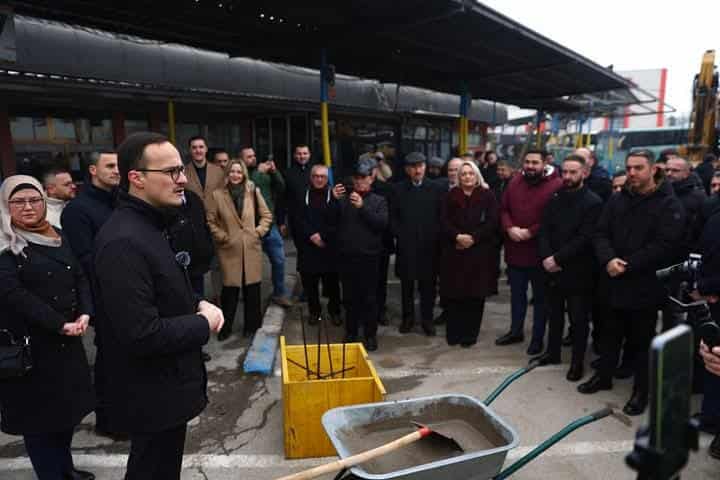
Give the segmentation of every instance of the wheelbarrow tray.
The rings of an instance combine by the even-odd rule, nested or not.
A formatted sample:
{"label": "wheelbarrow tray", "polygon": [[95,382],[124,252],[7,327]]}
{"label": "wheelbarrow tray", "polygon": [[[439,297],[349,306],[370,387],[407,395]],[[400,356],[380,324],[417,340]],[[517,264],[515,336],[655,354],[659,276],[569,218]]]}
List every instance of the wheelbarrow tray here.
{"label": "wheelbarrow tray", "polygon": [[357,478],[373,480],[397,479],[418,480],[450,479],[455,480],[487,480],[499,473],[509,450],[518,445],[517,433],[488,407],[477,399],[466,395],[447,394],[426,397],[337,408],[327,411],[322,418],[323,427],[340,458],[345,458],[390,441],[412,431],[412,421],[430,425],[434,424],[457,423],[462,431],[464,453],[447,451],[440,448],[424,439],[377,459],[352,468],[351,473]]}

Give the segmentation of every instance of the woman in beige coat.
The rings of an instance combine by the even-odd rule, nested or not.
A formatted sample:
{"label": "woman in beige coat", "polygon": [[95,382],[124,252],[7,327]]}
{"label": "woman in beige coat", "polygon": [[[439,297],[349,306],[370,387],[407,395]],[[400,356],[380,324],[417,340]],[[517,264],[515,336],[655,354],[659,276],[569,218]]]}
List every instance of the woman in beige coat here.
{"label": "woman in beige coat", "polygon": [[261,238],[269,231],[272,221],[272,214],[268,208],[260,192],[248,178],[247,168],[240,159],[230,161],[226,168],[227,174],[226,186],[212,192],[207,203],[207,218],[209,227],[216,243],[223,280],[223,287],[221,293],[221,306],[225,319],[225,323],[218,336],[219,340],[225,340],[230,336],[239,298],[240,289],[242,288],[244,303],[244,336],[251,336],[261,325],[261,300],[260,285],[262,277],[262,253]]}

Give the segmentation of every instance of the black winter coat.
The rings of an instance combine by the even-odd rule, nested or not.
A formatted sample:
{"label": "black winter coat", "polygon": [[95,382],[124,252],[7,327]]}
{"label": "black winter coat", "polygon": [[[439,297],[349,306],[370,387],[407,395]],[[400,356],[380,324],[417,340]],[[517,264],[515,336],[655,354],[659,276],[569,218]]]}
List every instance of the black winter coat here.
{"label": "black winter coat", "polygon": [[590,174],[585,182],[586,186],[593,192],[600,197],[603,203],[608,201],[612,193],[612,181],[608,176],[607,171],[602,167],[595,165],[592,169]]}
{"label": "black winter coat", "polygon": [[702,208],[707,198],[707,196],[702,186],[698,185],[697,180],[693,175],[684,180],[671,183],[675,194],[683,206],[685,213],[686,224],[683,237],[682,242],[678,251],[677,262],[684,261],[690,253],[696,252],[700,235],[702,231],[697,228]]}
{"label": "black winter coat", "polygon": [[[720,295],[720,208],[716,208],[710,215],[709,219],[706,223],[699,241],[699,251],[702,255],[703,259],[698,281],[698,289],[701,294],[706,295]],[[717,322],[720,322],[720,303],[710,304],[710,308],[713,319]]]}
{"label": "black winter coat", "polygon": [[345,257],[379,256],[384,252],[383,239],[383,234],[388,225],[388,208],[385,199],[375,193],[369,192],[363,198],[363,206],[358,209],[351,204],[347,196],[339,201],[339,214],[337,218],[337,236],[338,252],[341,260]]}
{"label": "black winter coat", "polygon": [[[394,190],[392,184],[378,180],[375,180],[371,187],[371,191],[384,198],[388,208],[389,213],[392,209]],[[388,221],[388,225],[385,229],[383,235],[383,244],[385,248],[385,254],[390,254],[395,253],[395,240]]]}
{"label": "black winter coat", "polygon": [[538,249],[541,261],[553,255],[557,264],[562,268],[561,272],[547,273],[550,286],[559,288],[565,294],[587,294],[593,291],[596,265],[592,243],[593,234],[602,209],[602,200],[586,186],[576,191],[561,190],[556,192],[545,207],[538,236]]}
{"label": "black winter coat", "polygon": [[175,252],[186,251],[191,255],[191,262],[188,268],[189,276],[200,276],[209,271],[214,252],[213,240],[206,219],[206,215],[203,200],[195,193],[189,190],[185,190],[185,204],[173,211],[174,219],[168,230],[172,247]]}
{"label": "black winter coat", "polygon": [[310,185],[310,175],[313,164],[311,160],[306,165],[301,165],[293,161],[291,167],[284,172],[285,188],[283,196],[278,203],[275,214],[277,218],[276,224],[281,225],[289,224],[294,240],[297,240],[295,230],[299,228],[296,221],[299,221],[303,206],[305,193]]}
{"label": "black winter coat", "polygon": [[[337,272],[337,235],[336,228],[339,211],[339,203],[333,196],[329,187],[318,193],[318,197],[322,200],[319,205],[312,205],[310,191],[306,191],[306,195],[303,199],[303,204],[297,218],[296,224],[298,231],[294,233],[298,242],[296,246],[298,251],[298,271],[312,274]],[[322,249],[310,241],[310,237],[318,232],[326,246]]]}
{"label": "black winter coat", "polygon": [[440,230],[440,214],[441,200],[444,193],[439,184],[425,178],[420,187],[416,187],[407,179],[395,185],[391,215],[391,228],[397,240],[396,274],[403,280],[429,279],[437,274],[437,262],[438,242]]}
{"label": "black winter coat", "polygon": [[98,236],[94,263],[96,276],[93,280],[98,301],[97,325],[100,344],[105,353],[106,378],[111,379],[105,387],[110,428],[115,431],[136,432],[158,432],[183,424],[198,415],[207,405],[206,387],[207,379],[201,348],[209,339],[208,321],[196,313],[198,300],[193,293],[187,273],[176,259],[166,233],[167,219],[160,211],[134,197],[121,192],[117,208]]}
{"label": "black winter coat", "polygon": [[665,301],[665,289],[656,278],[655,271],[670,265],[677,256],[677,252],[685,225],[685,216],[681,203],[675,196],[669,183],[663,181],[654,192],[647,195],[637,195],[626,189],[612,196],[604,208],[599,221],[594,240],[594,246],[597,258],[603,269],[603,275],[607,276],[605,268],[610,260],[617,257],[628,262],[626,273],[614,278],[609,278],[610,300],[611,307],[625,309],[639,309],[656,308]]}
{"label": "black winter coat", "polygon": [[711,161],[705,161],[696,167],[695,172],[701,180],[706,193],[706,194],[710,195],[710,186],[715,169]]}
{"label": "black winter coat", "polygon": [[11,434],[31,434],[56,432],[70,429],[78,425],[85,416],[93,410],[95,401],[88,363],[81,337],[70,337],[59,334],[64,323],[75,321],[82,314],[93,315],[92,300],[87,280],[67,241],[64,237],[62,245],[56,248],[31,244],[25,250],[26,257],[15,256],[8,250],[0,256],[0,328],[12,331],[16,339],[28,334],[30,338],[33,362],[33,368],[26,376],[0,382],[0,415],[2,431]]}
{"label": "black winter coat", "polygon": [[64,232],[76,257],[80,261],[86,276],[91,277],[91,272],[95,237],[114,210],[115,191],[109,192],[98,188],[89,183],[79,195],[68,203],[61,216],[61,224]]}

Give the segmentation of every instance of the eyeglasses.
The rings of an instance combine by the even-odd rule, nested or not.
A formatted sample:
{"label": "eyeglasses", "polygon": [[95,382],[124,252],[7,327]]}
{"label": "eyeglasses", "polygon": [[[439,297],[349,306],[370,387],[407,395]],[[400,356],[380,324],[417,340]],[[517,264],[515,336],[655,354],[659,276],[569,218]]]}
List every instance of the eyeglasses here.
{"label": "eyeglasses", "polygon": [[22,209],[29,204],[33,208],[37,208],[44,203],[44,199],[41,197],[32,197],[34,198],[12,200],[8,201],[9,206],[16,209]]}
{"label": "eyeglasses", "polygon": [[183,165],[162,169],[135,169],[136,171],[143,172],[153,172],[162,173],[170,176],[173,182],[177,182],[179,179],[181,174],[185,174],[185,167]]}

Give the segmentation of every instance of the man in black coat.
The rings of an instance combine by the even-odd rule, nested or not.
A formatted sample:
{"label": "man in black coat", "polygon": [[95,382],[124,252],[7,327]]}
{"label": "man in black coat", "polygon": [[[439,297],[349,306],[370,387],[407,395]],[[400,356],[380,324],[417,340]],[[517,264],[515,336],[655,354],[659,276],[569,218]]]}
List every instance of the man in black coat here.
{"label": "man in black coat", "polygon": [[597,159],[593,151],[585,147],[581,147],[572,152],[585,158],[586,163],[589,173],[587,178],[584,183],[592,191],[601,198],[603,202],[607,201],[612,193],[612,183],[608,171],[597,163]]}
{"label": "man in black coat", "polygon": [[164,136],[146,131],[129,136],[118,149],[121,182],[117,207],[98,235],[94,260],[94,290],[98,299],[97,317],[99,341],[106,354],[107,391],[110,427],[129,432],[132,441],[125,480],[150,479],[179,479],[187,425],[188,421],[200,414],[207,404],[207,377],[200,348],[207,343],[210,333],[219,331],[223,323],[222,310],[207,302],[198,300],[191,287],[187,270],[191,259],[181,253],[172,250],[167,231],[169,224],[167,209],[181,206],[186,179],[180,154]]}
{"label": "man in black coat", "polygon": [[439,224],[440,197],[443,193],[438,186],[425,178],[426,160],[424,155],[416,151],[405,156],[405,170],[408,178],[395,185],[391,215],[391,228],[397,240],[396,272],[401,281],[402,299],[402,323],[399,331],[406,334],[412,330],[415,316],[414,308],[415,286],[417,284],[420,295],[422,326],[424,333],[429,336],[434,336],[433,311],[436,293],[436,270],[437,244]]}
{"label": "man in black coat", "polygon": [[712,153],[707,153],[704,158],[702,163],[696,167],[695,172],[701,179],[706,192],[709,196],[710,192],[711,194],[710,185],[716,166],[717,162],[717,157]]}
{"label": "man in black coat", "polygon": [[339,214],[337,218],[337,238],[340,276],[346,313],[346,342],[357,341],[360,324],[364,329],[364,343],[367,351],[377,350],[377,303],[376,294],[379,259],[384,250],[383,235],[388,223],[388,207],[384,198],[371,191],[372,175],[372,166],[365,162],[358,162],[352,180],[352,190],[349,185],[337,184],[332,191],[334,197],[339,200]]}
{"label": "man in black coat", "polygon": [[648,360],[650,343],[655,333],[658,309],[665,303],[665,289],[655,276],[655,271],[672,263],[683,234],[685,223],[683,207],[675,196],[669,183],[662,180],[654,163],[654,154],[646,149],[629,153],[626,161],[627,181],[626,188],[618,194],[613,195],[603,210],[594,239],[594,246],[598,260],[605,267],[609,280],[611,315],[603,326],[602,339],[602,363],[597,373],[587,382],[578,387],[579,392],[588,394],[612,388],[612,378],[618,358],[624,332],[635,353],[635,379],[632,397],[622,410],[629,415],[640,415],[646,408],[648,396]]}
{"label": "man in black coat", "polygon": [[298,261],[297,268],[300,273],[304,290],[308,300],[310,317],[309,324],[317,324],[321,313],[320,293],[319,284],[322,279],[324,293],[329,297],[328,311],[332,324],[341,325],[340,308],[340,289],[337,265],[338,261],[336,231],[336,218],[339,212],[338,202],[333,196],[328,185],[328,168],[323,165],[316,165],[311,168],[310,182],[303,199],[303,204],[296,211],[293,235],[297,239]]}
{"label": "man in black coat", "polygon": [[[62,229],[74,254],[78,258],[86,276],[92,278],[92,263],[95,239],[101,228],[113,212],[116,192],[120,179],[116,154],[108,152],[95,152],[90,155],[88,170],[90,182],[65,208],[61,216]],[[95,344],[97,348],[94,366],[94,380],[96,399],[96,434],[120,440],[126,438],[118,431],[113,431],[109,428],[106,410],[105,388],[106,378],[104,371],[104,353],[95,338]],[[93,327],[98,330],[93,319]]]}
{"label": "man in black coat", "polygon": [[602,200],[584,185],[585,160],[582,156],[573,154],[565,158],[562,164],[563,188],[555,194],[544,210],[538,238],[538,250],[547,275],[550,322],[548,349],[539,359],[541,365],[561,363],[561,349],[566,307],[573,329],[573,345],[571,367],[567,374],[568,381],[578,381],[582,376],[588,333],[588,323],[594,285],[594,257],[592,249],[592,236],[602,208]]}
{"label": "man in black coat", "polygon": [[297,145],[294,151],[293,162],[289,169],[284,172],[285,188],[282,198],[276,210],[277,222],[281,233],[284,237],[288,235],[288,226],[296,247],[298,249],[298,242],[302,240],[296,236],[296,230],[300,231],[300,226],[296,223],[300,221],[301,215],[307,190],[310,185],[310,178],[312,165],[310,148],[306,145]]}

